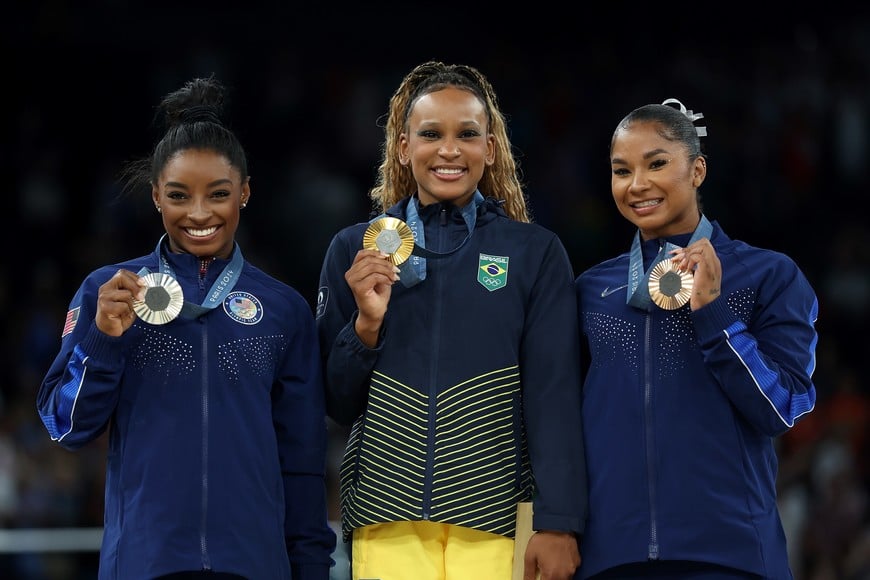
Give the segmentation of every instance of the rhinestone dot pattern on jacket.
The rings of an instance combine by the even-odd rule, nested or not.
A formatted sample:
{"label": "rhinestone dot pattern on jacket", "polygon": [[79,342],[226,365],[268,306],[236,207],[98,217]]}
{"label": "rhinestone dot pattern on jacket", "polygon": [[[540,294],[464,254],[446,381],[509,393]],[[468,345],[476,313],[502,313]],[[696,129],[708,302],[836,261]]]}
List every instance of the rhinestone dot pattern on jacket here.
{"label": "rhinestone dot pattern on jacket", "polygon": [[237,381],[243,376],[250,374],[258,376],[271,376],[275,374],[277,364],[288,345],[288,341],[284,335],[273,335],[240,339],[218,346],[218,362],[220,370],[231,380]]}
{"label": "rhinestone dot pattern on jacket", "polygon": [[585,321],[584,326],[589,335],[591,348],[598,350],[591,353],[594,364],[599,367],[610,367],[617,363],[626,365],[633,370],[639,370],[639,352],[640,346],[637,341],[638,331],[636,325],[612,316],[593,312],[584,313]]}
{"label": "rhinestone dot pattern on jacket", "polygon": [[166,333],[142,326],[143,337],[138,347],[132,355],[131,362],[133,367],[157,375],[162,375],[166,373],[177,375],[188,375],[196,368],[196,362],[193,356],[193,350],[191,346]]}

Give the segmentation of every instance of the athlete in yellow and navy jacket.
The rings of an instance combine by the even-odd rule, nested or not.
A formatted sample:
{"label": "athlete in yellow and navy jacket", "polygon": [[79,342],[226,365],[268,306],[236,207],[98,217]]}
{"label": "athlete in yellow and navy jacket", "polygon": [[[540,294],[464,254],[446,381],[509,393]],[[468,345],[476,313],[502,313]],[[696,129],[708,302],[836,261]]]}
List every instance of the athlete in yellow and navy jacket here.
{"label": "athlete in yellow and navy jacket", "polygon": [[[39,389],[37,408],[52,439],[71,451],[82,447],[109,429],[105,500],[105,528],[100,556],[100,579],[142,580],[180,571],[214,570],[260,580],[299,580],[327,578],[336,539],[327,522],[325,471],[327,436],[322,377],[314,319],[309,303],[296,291],[243,260],[237,245],[232,260],[217,259],[203,264],[196,256],[159,250],[152,254],[96,270],[88,275],[72,299],[60,350]],[[99,287],[121,267],[134,272],[163,270],[161,264],[172,270],[187,300],[197,304],[215,294],[216,284],[232,273],[236,285],[219,295],[212,308],[197,317],[180,316],[165,325],[153,325],[138,319],[120,338],[103,334],[94,323]]]}
{"label": "athlete in yellow and navy jacket", "polygon": [[[326,371],[328,414],[341,424],[353,425],[341,469],[342,528],[346,539],[355,528],[382,522],[428,520],[514,537],[517,502],[534,499],[534,528],[582,533],[586,510],[585,466],[581,424],[579,342],[572,268],[559,237],[541,226],[509,219],[496,200],[477,194],[471,223],[460,208],[447,204],[431,204],[419,210],[419,222],[425,234],[425,279],[413,285],[395,282],[378,345],[371,350],[361,343],[354,330],[356,303],[344,277],[362,243],[367,222],[349,226],[335,235],[327,251],[321,272],[317,319]],[[405,198],[385,214],[406,220],[409,198]]]}

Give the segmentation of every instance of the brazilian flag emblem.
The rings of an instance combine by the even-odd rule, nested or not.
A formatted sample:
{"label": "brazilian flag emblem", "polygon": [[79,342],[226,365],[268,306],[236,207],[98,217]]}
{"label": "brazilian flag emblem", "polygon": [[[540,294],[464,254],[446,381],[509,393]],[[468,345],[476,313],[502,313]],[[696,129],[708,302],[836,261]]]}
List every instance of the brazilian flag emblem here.
{"label": "brazilian flag emblem", "polygon": [[477,279],[480,284],[489,291],[493,291],[506,286],[507,280],[509,257],[485,255],[481,253],[479,256],[478,275]]}

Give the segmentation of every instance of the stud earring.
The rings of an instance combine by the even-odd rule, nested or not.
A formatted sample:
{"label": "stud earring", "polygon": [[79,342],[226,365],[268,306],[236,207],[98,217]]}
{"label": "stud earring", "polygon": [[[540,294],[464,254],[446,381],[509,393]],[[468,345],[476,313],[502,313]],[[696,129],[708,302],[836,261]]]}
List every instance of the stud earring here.
{"label": "stud earring", "polygon": [[247,204],[246,202],[242,202],[240,205],[240,208],[243,209],[245,208]]}
{"label": "stud earring", "polygon": [[155,207],[158,212],[158,213],[162,213],[162,209],[161,206],[157,205],[155,205]]}

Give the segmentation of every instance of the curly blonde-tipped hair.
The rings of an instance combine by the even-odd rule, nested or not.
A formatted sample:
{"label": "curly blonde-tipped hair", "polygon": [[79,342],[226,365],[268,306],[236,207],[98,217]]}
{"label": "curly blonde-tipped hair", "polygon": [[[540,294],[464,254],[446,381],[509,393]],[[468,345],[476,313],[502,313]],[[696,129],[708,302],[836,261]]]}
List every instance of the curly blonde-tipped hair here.
{"label": "curly blonde-tipped hair", "polygon": [[415,67],[403,80],[390,100],[381,160],[376,184],[368,193],[377,211],[384,211],[401,200],[414,194],[417,187],[410,166],[404,166],[399,161],[399,149],[400,137],[407,129],[407,122],[414,104],[421,96],[449,87],[455,87],[469,91],[479,98],[485,106],[489,126],[487,131],[495,137],[495,159],[493,164],[485,168],[478,188],[484,196],[504,200],[504,208],[508,216],[518,221],[531,222],[527,201],[519,176],[518,166],[508,137],[505,119],[498,107],[496,95],[488,80],[475,68],[467,65],[447,64],[437,61],[428,61]]}

